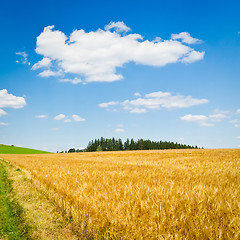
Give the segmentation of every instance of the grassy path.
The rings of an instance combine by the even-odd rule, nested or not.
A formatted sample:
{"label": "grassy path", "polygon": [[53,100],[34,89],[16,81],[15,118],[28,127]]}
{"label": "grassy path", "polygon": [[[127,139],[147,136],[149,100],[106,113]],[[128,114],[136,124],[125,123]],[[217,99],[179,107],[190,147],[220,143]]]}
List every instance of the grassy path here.
{"label": "grassy path", "polygon": [[61,207],[55,203],[55,193],[48,190],[41,184],[31,178],[31,175],[17,167],[0,158],[0,240],[8,240],[6,239],[15,240],[60,240],[75,240],[79,239],[74,232],[73,225],[63,214]]}
{"label": "grassy path", "polygon": [[7,163],[0,159],[0,239],[20,240],[21,239],[31,239],[28,235],[28,228],[26,224],[24,224],[24,220],[22,217],[22,209],[20,205],[15,202],[12,198],[11,194],[12,188],[11,180],[8,177],[6,169],[7,165]]}

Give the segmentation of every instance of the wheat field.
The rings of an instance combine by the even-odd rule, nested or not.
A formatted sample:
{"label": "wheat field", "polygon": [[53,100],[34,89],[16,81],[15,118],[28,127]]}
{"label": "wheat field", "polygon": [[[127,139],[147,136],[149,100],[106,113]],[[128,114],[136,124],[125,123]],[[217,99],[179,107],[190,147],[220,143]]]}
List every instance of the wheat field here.
{"label": "wheat field", "polygon": [[56,203],[66,215],[70,217],[76,233],[80,239],[223,239],[240,239],[240,149],[220,149],[210,150],[168,150],[84,153],[59,154],[21,155],[0,155],[4,159],[30,173],[32,177],[43,184],[46,188],[46,194],[54,195]]}

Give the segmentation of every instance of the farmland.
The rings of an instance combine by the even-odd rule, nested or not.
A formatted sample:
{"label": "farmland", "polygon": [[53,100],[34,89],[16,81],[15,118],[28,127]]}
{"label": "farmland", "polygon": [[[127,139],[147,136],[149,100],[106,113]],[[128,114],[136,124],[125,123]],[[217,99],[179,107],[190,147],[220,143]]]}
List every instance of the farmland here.
{"label": "farmland", "polygon": [[110,152],[59,154],[19,155],[0,155],[0,157],[29,174],[33,181],[41,184],[48,198],[55,202],[58,207],[67,218],[71,219],[72,229],[79,238],[102,239],[239,239],[240,235],[240,149],[226,149],[210,150],[196,149],[194,150],[165,150]]}

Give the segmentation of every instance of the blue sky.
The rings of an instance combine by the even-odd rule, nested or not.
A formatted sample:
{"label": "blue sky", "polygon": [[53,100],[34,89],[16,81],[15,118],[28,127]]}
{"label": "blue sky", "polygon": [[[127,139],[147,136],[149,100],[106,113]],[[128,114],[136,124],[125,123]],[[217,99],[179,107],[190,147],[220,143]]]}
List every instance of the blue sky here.
{"label": "blue sky", "polygon": [[240,148],[240,66],[240,5],[239,1],[124,1],[42,1],[37,4],[33,1],[18,1],[14,0],[1,2],[0,15],[1,39],[0,54],[0,143],[28,147],[56,152],[74,147],[85,148],[89,141],[96,138],[107,137],[161,140],[178,142],[208,148]]}

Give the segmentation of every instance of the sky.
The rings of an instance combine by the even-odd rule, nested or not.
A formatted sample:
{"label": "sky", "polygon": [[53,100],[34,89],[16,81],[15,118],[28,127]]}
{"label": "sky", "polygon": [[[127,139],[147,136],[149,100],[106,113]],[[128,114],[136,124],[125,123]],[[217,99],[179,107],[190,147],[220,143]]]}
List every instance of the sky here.
{"label": "sky", "polygon": [[170,141],[207,148],[240,148],[240,14],[240,2],[236,0],[166,1],[156,0],[142,1],[107,1],[51,0],[38,2],[9,0],[0,2],[0,27],[1,31],[0,60],[0,143],[49,151],[53,152],[67,150],[72,147],[81,149],[86,147],[89,141],[98,138],[145,139]]}

